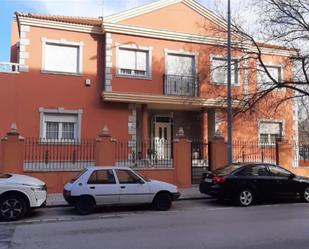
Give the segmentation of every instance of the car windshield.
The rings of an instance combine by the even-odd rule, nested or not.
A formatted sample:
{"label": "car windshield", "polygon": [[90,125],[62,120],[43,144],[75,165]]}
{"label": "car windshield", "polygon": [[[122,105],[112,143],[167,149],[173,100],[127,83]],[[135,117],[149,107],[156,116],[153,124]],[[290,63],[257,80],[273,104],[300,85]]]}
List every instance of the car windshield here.
{"label": "car windshield", "polygon": [[0,178],[7,179],[13,176],[10,174],[0,174]]}
{"label": "car windshield", "polygon": [[74,182],[88,170],[86,169],[83,170],[77,174],[74,178],[72,178],[70,182],[73,183]]}
{"label": "car windshield", "polygon": [[214,171],[214,174],[219,175],[227,175],[234,171],[235,170],[241,167],[241,165],[237,165],[233,164],[234,165],[225,166],[227,167],[220,168]]}

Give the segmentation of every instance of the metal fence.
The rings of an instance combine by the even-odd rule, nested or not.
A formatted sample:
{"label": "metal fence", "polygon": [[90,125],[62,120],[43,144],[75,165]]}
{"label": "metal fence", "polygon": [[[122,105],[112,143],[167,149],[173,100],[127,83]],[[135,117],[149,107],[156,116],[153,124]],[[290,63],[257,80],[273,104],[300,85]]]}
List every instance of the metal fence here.
{"label": "metal fence", "polygon": [[167,95],[186,96],[190,96],[194,97],[198,96],[198,81],[197,77],[190,75],[192,76],[172,75],[164,75],[164,94]]}
{"label": "metal fence", "polygon": [[309,161],[309,144],[299,144],[298,150],[299,152],[299,160],[305,161]]}
{"label": "metal fence", "polygon": [[195,167],[209,167],[209,155],[210,157],[209,149],[209,145],[207,142],[203,141],[193,140],[191,144],[191,151],[192,165],[193,169]]}
{"label": "metal fence", "polygon": [[173,154],[173,145],[171,140],[167,140],[163,139],[144,141],[126,140],[117,139],[116,146],[116,166],[125,166],[133,168],[173,168],[173,162],[172,158]]}
{"label": "metal fence", "polygon": [[84,167],[91,166],[95,166],[95,149],[96,139],[68,140],[45,140],[38,138],[26,138],[25,141],[24,164],[24,170],[29,171],[71,171],[83,169]]}
{"label": "metal fence", "polygon": [[277,154],[276,149],[277,148],[275,144],[262,144],[258,142],[260,141],[243,141],[239,140],[237,141],[233,141],[232,145],[233,149],[233,162],[259,162],[276,163],[276,158]]}

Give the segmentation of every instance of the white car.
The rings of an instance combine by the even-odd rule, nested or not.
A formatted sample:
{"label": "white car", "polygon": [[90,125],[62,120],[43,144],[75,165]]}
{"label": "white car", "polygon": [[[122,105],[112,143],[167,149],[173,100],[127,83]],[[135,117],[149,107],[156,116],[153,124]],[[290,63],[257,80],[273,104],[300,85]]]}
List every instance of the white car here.
{"label": "white car", "polygon": [[24,175],[12,174],[0,174],[0,219],[8,221],[16,220],[25,216],[32,208],[36,208],[41,206],[45,204],[47,195],[47,191],[46,184],[42,181],[33,177],[28,176]]}
{"label": "white car", "polygon": [[165,182],[154,180],[147,180],[140,176],[128,167],[103,167],[90,167],[85,169],[77,176],[64,186],[64,199],[70,204],[75,206],[79,214],[88,214],[92,212],[96,206],[105,205],[116,205],[152,203],[156,210],[167,210],[171,207],[172,201],[177,199],[180,195],[176,186]]}

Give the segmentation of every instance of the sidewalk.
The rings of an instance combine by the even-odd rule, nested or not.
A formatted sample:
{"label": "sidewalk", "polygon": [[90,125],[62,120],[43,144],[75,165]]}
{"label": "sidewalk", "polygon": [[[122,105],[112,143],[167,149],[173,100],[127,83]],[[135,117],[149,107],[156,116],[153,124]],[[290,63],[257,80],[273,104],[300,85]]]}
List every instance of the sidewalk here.
{"label": "sidewalk", "polygon": [[[190,188],[180,189],[179,190],[181,194],[179,200],[186,200],[199,199],[203,199],[207,197],[205,195],[200,193],[198,187],[198,185],[194,185]],[[53,194],[48,194],[47,199],[47,207],[60,206],[66,206],[67,204],[62,195],[62,193],[55,193]]]}

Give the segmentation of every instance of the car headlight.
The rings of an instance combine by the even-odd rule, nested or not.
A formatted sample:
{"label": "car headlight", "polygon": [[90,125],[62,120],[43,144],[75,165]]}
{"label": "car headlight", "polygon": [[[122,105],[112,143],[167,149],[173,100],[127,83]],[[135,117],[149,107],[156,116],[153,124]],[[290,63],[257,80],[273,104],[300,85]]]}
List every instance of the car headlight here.
{"label": "car headlight", "polygon": [[37,186],[31,186],[31,190],[43,191],[47,191],[47,188],[46,183],[45,185]]}

